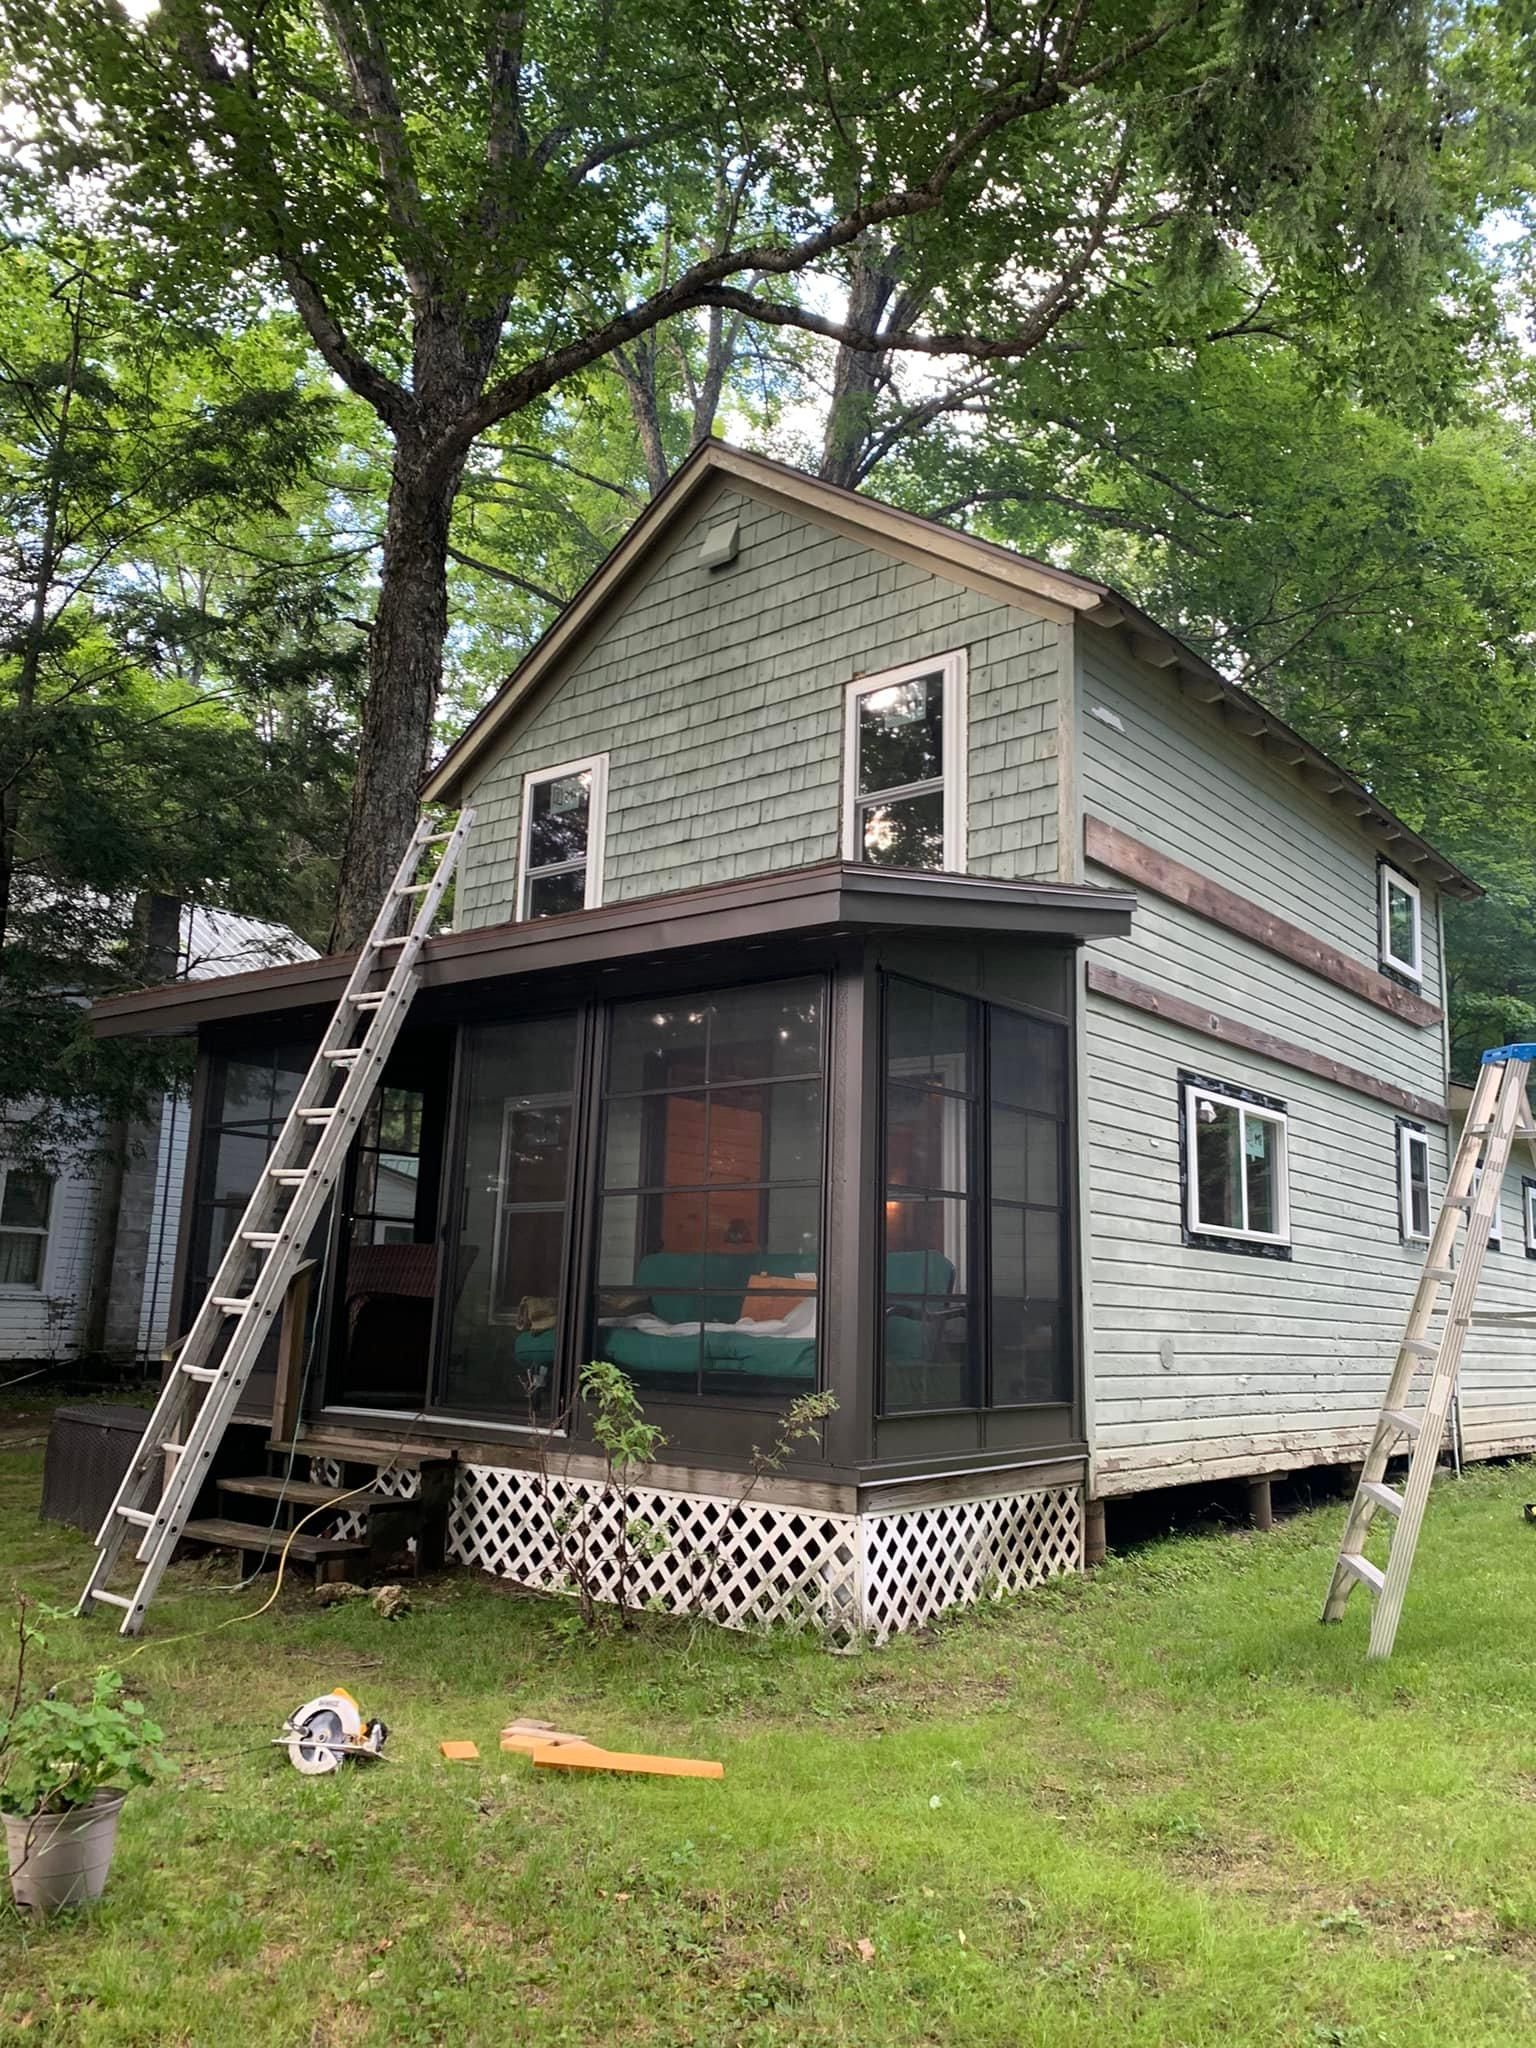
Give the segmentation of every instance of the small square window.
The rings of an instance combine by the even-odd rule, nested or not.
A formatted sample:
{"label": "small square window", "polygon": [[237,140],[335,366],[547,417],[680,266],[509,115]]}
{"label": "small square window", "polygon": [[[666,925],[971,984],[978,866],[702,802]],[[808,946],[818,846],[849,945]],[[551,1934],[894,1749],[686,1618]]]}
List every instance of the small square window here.
{"label": "small square window", "polygon": [[859,680],[848,689],[845,737],[843,858],[866,865],[959,872],[965,865],[965,668],[963,654],[956,652]]}
{"label": "small square window", "polygon": [[1421,895],[1418,886],[1384,862],[1380,867],[1379,928],[1379,956],[1381,964],[1393,972],[1415,982],[1423,980]]}
{"label": "small square window", "polygon": [[518,915],[524,919],[536,919],[598,906],[602,899],[602,870],[606,804],[607,756],[603,755],[531,773],[524,780]]}
{"label": "small square window", "polygon": [[54,1184],[53,1177],[37,1169],[0,1168],[0,1289],[36,1291],[42,1287]]}
{"label": "small square window", "polygon": [[1288,1122],[1283,1105],[1191,1079],[1184,1082],[1185,1151],[1187,1178],[1187,1226],[1190,1237],[1283,1247],[1290,1245],[1287,1145]]}
{"label": "small square window", "polygon": [[1398,1199],[1400,1234],[1404,1242],[1426,1241],[1430,1235],[1429,1140],[1423,1127],[1400,1121],[1397,1126],[1398,1152]]}

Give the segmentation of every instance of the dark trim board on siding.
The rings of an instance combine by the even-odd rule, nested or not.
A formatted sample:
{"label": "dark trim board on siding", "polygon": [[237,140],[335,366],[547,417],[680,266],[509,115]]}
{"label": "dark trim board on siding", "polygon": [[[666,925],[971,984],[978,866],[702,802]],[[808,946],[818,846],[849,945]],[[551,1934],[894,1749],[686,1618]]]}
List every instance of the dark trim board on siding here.
{"label": "dark trim board on siding", "polygon": [[1365,964],[1207,876],[1091,814],[1083,820],[1086,858],[1301,966],[1422,1030],[1438,1026],[1443,1019],[1440,1009],[1402,983]]}
{"label": "dark trim board on siding", "polygon": [[1256,1027],[1155,988],[1090,959],[1086,971],[1087,990],[1237,1048],[1257,1054],[1384,1103],[1407,1114],[1443,1125],[1449,1123],[1448,1105],[1420,1095]]}

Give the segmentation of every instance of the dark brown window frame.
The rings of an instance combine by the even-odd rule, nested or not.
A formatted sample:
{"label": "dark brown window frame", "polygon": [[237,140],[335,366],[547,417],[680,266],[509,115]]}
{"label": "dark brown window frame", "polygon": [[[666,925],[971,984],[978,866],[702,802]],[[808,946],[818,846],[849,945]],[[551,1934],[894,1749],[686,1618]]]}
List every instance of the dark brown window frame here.
{"label": "dark brown window frame", "polygon": [[[877,1129],[873,1182],[877,1219],[875,1231],[875,1291],[870,1320],[874,1353],[873,1419],[876,1424],[917,1422],[943,1417],[1073,1409],[1079,1395],[1079,1310],[1076,1274],[1078,1234],[1077,1192],[1073,1150],[1077,1122],[1073,1032],[1068,1021],[1048,1010],[956,988],[910,974],[880,968],[878,975],[877,1029],[872,1077]],[[903,981],[963,1001],[973,1013],[971,1028],[979,1070],[972,1095],[969,1140],[972,1186],[966,1191],[968,1243],[973,1246],[967,1300],[970,1381],[980,1397],[973,1403],[926,1408],[888,1408],[884,1350],[885,1284],[885,1208],[888,1168],[885,1104],[887,1061],[887,988],[892,981]],[[991,1103],[991,1011],[1004,1011],[1040,1022],[1063,1035],[1064,1100],[1058,1149],[1060,1287],[1057,1361],[1067,1392],[1053,1399],[1026,1401],[993,1400],[992,1178],[990,1117],[985,1114]]]}

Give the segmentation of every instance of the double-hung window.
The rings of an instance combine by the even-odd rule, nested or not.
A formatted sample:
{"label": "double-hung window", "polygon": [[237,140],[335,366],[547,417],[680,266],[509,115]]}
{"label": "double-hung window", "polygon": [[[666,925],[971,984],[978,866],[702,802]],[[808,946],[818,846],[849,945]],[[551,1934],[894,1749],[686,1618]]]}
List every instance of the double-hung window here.
{"label": "double-hung window", "polygon": [[1187,1074],[1182,1077],[1186,1189],[1186,1233],[1191,1241],[1222,1247],[1290,1247],[1286,1116],[1283,1102]]}
{"label": "double-hung window", "polygon": [[40,1290],[42,1286],[53,1191],[53,1178],[41,1170],[0,1166],[0,1289]]}
{"label": "double-hung window", "polygon": [[527,774],[523,788],[518,917],[534,919],[595,907],[601,903],[608,756],[600,755]]}
{"label": "double-hung window", "polygon": [[843,849],[846,860],[875,866],[960,872],[965,864],[965,658],[959,651],[864,678],[848,687],[846,702]]}
{"label": "double-hung window", "polygon": [[1536,1179],[1527,1176],[1522,1179],[1522,1204],[1524,1249],[1528,1259],[1536,1259]]}
{"label": "double-hung window", "polygon": [[1418,984],[1423,978],[1422,915],[1421,894],[1416,884],[1384,862],[1379,867],[1379,955],[1381,966]]}
{"label": "double-hung window", "polygon": [[1404,1242],[1427,1240],[1430,1236],[1429,1137],[1421,1126],[1400,1120],[1396,1126],[1397,1138],[1398,1205],[1400,1234]]}

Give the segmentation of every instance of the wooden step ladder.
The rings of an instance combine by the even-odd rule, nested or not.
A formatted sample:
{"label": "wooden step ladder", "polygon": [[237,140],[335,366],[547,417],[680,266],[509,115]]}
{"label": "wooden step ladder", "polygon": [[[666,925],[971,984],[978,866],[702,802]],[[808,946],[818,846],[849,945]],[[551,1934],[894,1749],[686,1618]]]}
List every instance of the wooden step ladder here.
{"label": "wooden step ladder", "polygon": [[[88,1615],[99,1602],[123,1610],[120,1634],[136,1635],[191,1512],[219,1444],[365,1116],[416,990],[420,952],[457,866],[474,813],[466,807],[450,830],[438,831],[426,820],[417,827],[244,1213],[170,1373],[142,1439],[97,1536],[97,1557],[76,1611]],[[107,1582],[131,1533],[142,1570],[131,1593],[108,1590]],[[441,848],[429,881],[417,880],[424,856]],[[405,930],[393,929],[408,908]]]}
{"label": "wooden step ladder", "polygon": [[[1536,1043],[1510,1045],[1486,1052],[1395,1363],[1342,1539],[1321,1619],[1338,1622],[1357,1584],[1375,1599],[1367,1655],[1385,1659],[1392,1649],[1468,1331],[1475,1321],[1509,1322],[1510,1316],[1477,1316],[1474,1303],[1514,1139],[1527,1139],[1536,1158],[1536,1132],[1527,1105],[1527,1078],[1536,1054]],[[1368,1534],[1379,1513],[1392,1522],[1386,1563],[1379,1566],[1364,1553]],[[1400,1492],[1385,1481],[1390,1458],[1409,1451],[1408,1476]],[[1415,1383],[1425,1370],[1429,1376],[1423,1403],[1415,1404]],[[1462,1225],[1466,1235],[1456,1256]]]}

